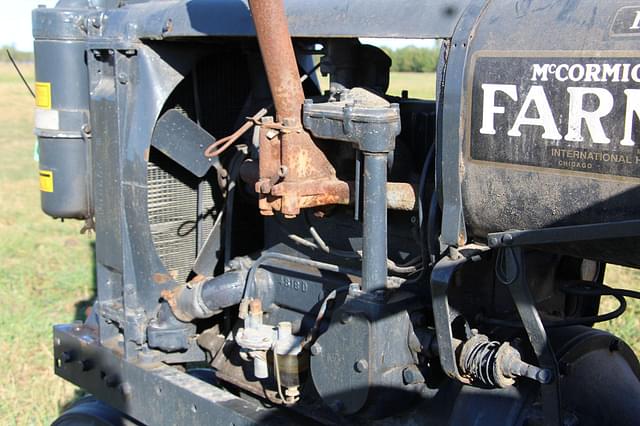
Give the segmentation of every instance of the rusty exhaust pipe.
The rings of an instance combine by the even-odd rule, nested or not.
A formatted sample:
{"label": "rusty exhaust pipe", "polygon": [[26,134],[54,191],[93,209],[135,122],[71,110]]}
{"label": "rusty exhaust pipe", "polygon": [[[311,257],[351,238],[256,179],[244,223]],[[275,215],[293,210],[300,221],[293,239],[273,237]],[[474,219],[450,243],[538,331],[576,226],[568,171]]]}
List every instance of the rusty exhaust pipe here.
{"label": "rusty exhaust pipe", "polygon": [[283,0],[249,0],[249,3],[266,72],[277,112],[276,118],[278,122],[283,123],[289,120],[294,120],[296,125],[300,125],[301,110],[304,100],[304,95],[292,42],[288,27]]}
{"label": "rusty exhaust pipe", "polygon": [[[254,188],[259,195],[259,208],[262,215],[269,216],[278,211],[288,218],[294,217],[304,208],[332,204],[348,195],[348,184],[337,179],[335,169],[302,126],[301,118],[304,101],[304,94],[285,12],[283,0],[249,0],[250,7],[264,65],[276,110],[276,122],[270,121],[265,117],[261,122],[259,168],[259,179]],[[272,135],[277,130],[277,136]]]}

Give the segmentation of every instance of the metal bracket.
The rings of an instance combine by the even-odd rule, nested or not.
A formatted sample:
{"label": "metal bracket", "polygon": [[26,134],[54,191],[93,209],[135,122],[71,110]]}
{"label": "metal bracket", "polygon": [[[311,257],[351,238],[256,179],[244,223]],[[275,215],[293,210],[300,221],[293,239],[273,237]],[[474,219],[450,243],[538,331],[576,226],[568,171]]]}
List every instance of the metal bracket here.
{"label": "metal bracket", "polygon": [[488,234],[488,240],[489,246],[493,248],[516,246],[526,246],[567,243],[582,241],[605,240],[624,238],[628,238],[640,236],[640,220],[625,221],[572,226],[549,228],[534,230],[518,230]]}
{"label": "metal bracket", "polygon": [[440,362],[444,372],[450,377],[466,384],[470,383],[469,380],[462,377],[459,372],[456,361],[452,327],[451,325],[452,319],[451,309],[448,302],[447,291],[452,278],[457,270],[470,259],[462,256],[456,259],[447,256],[440,260],[433,269],[430,282],[431,286],[432,306],[435,324]]}
{"label": "metal bracket", "polygon": [[84,326],[58,325],[54,327],[54,342],[55,374],[81,387],[113,407],[145,424],[214,425],[254,425],[259,424],[282,425],[299,424],[305,420],[297,414],[274,409],[268,409],[240,398],[209,383],[161,363],[141,364],[125,360],[117,353],[99,344],[95,330]]}
{"label": "metal bracket", "polygon": [[448,303],[448,289],[454,275],[468,261],[473,260],[484,251],[488,251],[488,247],[474,246],[460,251],[454,250],[450,255],[443,258],[433,268],[430,281],[432,300],[432,307],[436,331],[440,362],[444,372],[450,377],[466,384],[471,382],[467,379],[461,376],[457,366],[452,326],[452,322],[457,317]]}
{"label": "metal bracket", "polygon": [[560,398],[560,391],[558,377],[558,366],[556,358],[538,312],[535,306],[535,301],[528,287],[523,253],[521,248],[511,247],[501,249],[498,253],[498,258],[496,262],[496,276],[500,282],[506,285],[510,292],[537,358],[541,367],[553,372],[553,376],[548,384],[541,385],[542,405],[545,425],[561,425]]}

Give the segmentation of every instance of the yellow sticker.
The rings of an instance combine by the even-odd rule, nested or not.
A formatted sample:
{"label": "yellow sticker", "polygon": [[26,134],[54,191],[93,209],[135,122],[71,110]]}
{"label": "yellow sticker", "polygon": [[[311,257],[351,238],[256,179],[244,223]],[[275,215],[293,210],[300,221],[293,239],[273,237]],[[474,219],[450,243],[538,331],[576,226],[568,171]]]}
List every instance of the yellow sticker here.
{"label": "yellow sticker", "polygon": [[36,106],[44,109],[51,109],[51,82],[35,82]]}
{"label": "yellow sticker", "polygon": [[44,192],[54,192],[53,173],[52,171],[40,170],[39,173],[40,190]]}

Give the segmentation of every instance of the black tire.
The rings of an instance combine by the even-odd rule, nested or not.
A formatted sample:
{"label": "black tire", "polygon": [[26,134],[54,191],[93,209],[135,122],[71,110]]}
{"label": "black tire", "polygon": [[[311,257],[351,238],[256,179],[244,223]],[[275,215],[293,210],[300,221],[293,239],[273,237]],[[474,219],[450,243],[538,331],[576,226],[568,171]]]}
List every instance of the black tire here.
{"label": "black tire", "polygon": [[52,423],[52,426],[142,426],[142,424],[126,416],[117,410],[91,396],[87,396],[79,400]]}

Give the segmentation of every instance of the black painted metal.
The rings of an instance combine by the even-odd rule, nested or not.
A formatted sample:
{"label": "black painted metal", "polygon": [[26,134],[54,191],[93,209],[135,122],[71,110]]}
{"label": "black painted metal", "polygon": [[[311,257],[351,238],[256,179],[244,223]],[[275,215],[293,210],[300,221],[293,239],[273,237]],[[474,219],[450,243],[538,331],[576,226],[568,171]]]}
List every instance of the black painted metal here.
{"label": "black painted metal", "polygon": [[636,220],[628,221],[551,228],[536,230],[510,231],[488,234],[488,241],[490,246],[496,248],[500,247],[535,246],[568,243],[573,243],[585,241],[604,240],[639,237],[640,235],[640,221]]}
{"label": "black painted metal", "polygon": [[215,138],[186,116],[185,113],[176,109],[171,109],[163,114],[156,124],[153,135],[151,145],[158,149],[164,154],[198,177],[203,177],[211,167],[211,160],[202,155],[203,151],[212,143],[215,142]]}
{"label": "black painted metal", "polygon": [[[307,233],[310,223],[294,219],[279,227],[273,219],[264,222],[256,219],[250,192],[239,186],[235,197],[204,244],[200,222],[196,223],[198,258],[192,270],[207,276],[225,271],[221,276],[189,284],[178,304],[187,314],[179,321],[161,297],[185,284],[161,259],[154,245],[149,221],[147,168],[152,144],[199,177],[209,169],[197,151],[209,136],[188,117],[219,138],[271,101],[261,68],[247,63],[260,63],[246,1],[129,1],[119,7],[111,0],[95,3],[100,9],[88,9],[88,2],[67,0],[59,8],[34,11],[34,33],[39,43],[54,36],[81,42],[80,74],[87,72],[90,97],[93,186],[97,227],[96,258],[98,296],[93,319],[85,326],[58,326],[55,331],[56,372],[117,408],[147,424],[239,424],[366,420],[395,415],[385,423],[478,424],[516,424],[536,421],[537,385],[529,381],[501,391],[459,386],[469,381],[458,369],[454,323],[458,316],[466,327],[484,325],[475,321],[480,309],[521,316],[541,365],[555,372],[553,385],[542,386],[544,421],[556,424],[560,416],[558,376],[564,393],[578,394],[597,364],[580,357],[587,354],[603,364],[614,361],[613,378],[601,390],[593,386],[586,401],[602,401],[623,419],[632,418],[635,405],[606,396],[609,386],[625,385],[630,395],[637,395],[637,384],[628,378],[638,374],[637,360],[622,346],[613,344],[610,359],[602,344],[610,336],[597,336],[597,344],[564,348],[558,359],[579,361],[581,384],[566,381],[558,370],[522,270],[526,256],[520,256],[516,279],[509,285],[516,307],[493,289],[495,261],[484,246],[463,246],[468,240],[488,237],[490,247],[528,246],[577,255],[584,242],[609,242],[613,260],[620,262],[621,250],[636,255],[632,245],[640,231],[637,221],[536,229],[541,212],[530,198],[518,203],[518,190],[501,199],[490,192],[474,191],[469,182],[491,185],[509,175],[507,170],[476,165],[466,157],[466,125],[470,120],[472,55],[488,47],[505,50],[505,41],[522,50],[547,48],[549,36],[530,37],[536,22],[555,22],[567,38],[554,47],[569,49],[576,44],[573,36],[588,26],[591,38],[605,34],[588,21],[572,22],[574,12],[583,17],[592,0],[558,2],[536,9],[528,2],[413,1],[286,1],[290,30],[294,37],[312,37],[325,44],[328,53],[357,48],[351,36],[445,38],[438,73],[436,179],[439,193],[434,196],[428,219],[430,253],[434,262],[442,253],[438,244],[438,200],[443,208],[441,244],[460,247],[438,262],[431,274],[432,314],[412,280],[400,291],[388,291],[387,256],[411,259],[419,250],[411,235],[415,218],[386,213],[384,188],[396,164],[408,166],[402,181],[411,181],[432,141],[431,129],[412,136],[418,115],[432,111],[433,106],[400,98],[402,118],[396,106],[336,103],[304,104],[304,124],[330,153],[337,140],[351,143],[362,156],[363,203],[355,211],[364,215],[364,231],[353,220],[354,212],[328,209],[318,230],[349,253],[363,249],[362,275],[358,258],[343,258],[308,246],[292,248],[289,232]],[[238,326],[236,308],[242,295],[261,298],[266,325],[289,321],[295,333],[318,337],[313,346],[301,349],[312,361],[301,403],[293,407],[307,417],[290,417],[290,410],[268,409],[183,373],[169,365],[223,359]],[[548,305],[539,309],[547,315],[563,308],[570,295],[557,294],[554,280],[564,275],[583,280],[575,259],[547,256],[545,266],[536,269],[534,294]],[[229,358],[221,379],[262,399],[274,380],[256,383],[244,369],[243,359]],[[611,37],[621,37],[616,46],[632,46],[634,42],[621,26],[628,15],[616,15]],[[214,171],[223,193],[234,176],[223,176],[223,158]],[[597,3],[598,20],[626,2]],[[208,52],[218,52],[206,72],[192,71]],[[221,229],[225,232],[227,262],[219,262]],[[523,190],[535,189],[518,172],[513,182]],[[88,114],[62,114],[69,124],[79,124]],[[183,81],[203,99],[193,100],[178,87]],[[197,214],[201,214],[205,186],[198,182]],[[579,415],[592,412],[578,401],[569,399]],[[569,333],[553,343],[556,350],[575,336]],[[432,335],[435,324],[436,346],[415,336]],[[184,105],[185,115],[172,110],[160,119],[163,110]],[[401,120],[409,124],[395,148]],[[590,199],[573,196],[577,211]],[[340,82],[355,81],[345,67]],[[619,206],[625,196],[600,201]],[[436,351],[442,368],[451,380],[440,378]],[[495,211],[512,219],[496,222]],[[428,272],[425,258],[418,285]],[[402,418],[398,410],[416,407]],[[394,167],[387,168],[388,157],[393,157]],[[513,332],[499,327],[497,334]],[[213,343],[201,340],[208,333]],[[326,317],[316,324],[320,311]],[[514,227],[525,231],[503,232]]]}
{"label": "black painted metal", "polygon": [[455,352],[452,322],[458,316],[453,314],[448,299],[447,294],[449,287],[454,275],[463,265],[467,263],[470,259],[459,254],[455,259],[448,256],[440,260],[434,267],[432,271],[430,280],[432,305],[437,336],[439,360],[444,372],[450,377],[464,383],[469,383],[468,379],[462,377],[458,368],[457,358]]}
{"label": "black painted metal", "polygon": [[95,331],[85,327],[65,325],[54,327],[54,356],[56,360],[56,374],[87,390],[123,413],[127,414],[145,424],[152,425],[166,424],[197,425],[209,424],[224,425],[231,423],[239,425],[268,424],[294,424],[302,419],[248,402],[196,378],[163,364],[137,364],[123,359],[118,353],[117,345],[112,349],[99,345]]}
{"label": "black painted metal", "polygon": [[[554,74],[545,80],[532,75],[536,65],[564,64],[577,70],[588,68],[622,67],[621,63],[636,63],[637,57],[636,38],[630,24],[626,34],[618,34],[621,23],[633,20],[634,3],[623,0],[607,1],[583,0],[574,2],[561,1],[540,6],[543,2],[514,3],[489,1],[466,41],[465,64],[454,65],[452,54],[447,69],[463,73],[445,80],[445,89],[460,86],[459,101],[461,124],[449,127],[459,142],[459,167],[449,167],[443,177],[443,184],[454,181],[460,185],[466,228],[472,238],[484,238],[489,234],[513,230],[534,230],[583,225],[606,224],[637,219],[638,171],[634,168],[636,147],[622,144],[625,122],[626,90],[636,86],[632,79],[576,76],[568,80]],[[572,137],[569,126],[569,93],[582,90],[597,91],[613,101],[609,113],[599,118],[606,140],[599,136],[596,128],[580,122],[579,137]],[[640,265],[632,238],[615,242],[609,241],[605,246],[595,241],[564,245],[562,253],[634,266]],[[552,116],[550,123],[554,130],[547,134],[541,125],[524,125],[515,130],[516,118],[530,90],[542,91]],[[491,90],[482,84],[512,85],[513,97],[499,91],[494,105],[506,108],[504,113],[494,113],[496,134],[492,136],[490,126],[481,131],[486,98]],[[443,234],[449,244],[453,243],[453,229],[445,224]],[[453,217],[455,210],[448,210],[445,202],[444,218]],[[445,197],[455,194],[454,187],[444,190]],[[553,31],[541,32],[539,28],[553,28]],[[498,33],[508,33],[510,37],[497,37]],[[531,109],[527,117],[535,117]]]}
{"label": "black painted metal", "polygon": [[558,364],[550,342],[535,305],[535,301],[530,292],[525,266],[523,253],[521,248],[503,248],[499,253],[496,265],[496,276],[501,283],[507,286],[516,305],[518,312],[541,367],[549,370],[552,374],[549,384],[543,384],[541,388],[542,402],[545,424],[559,426],[564,424],[561,415],[561,401]]}

